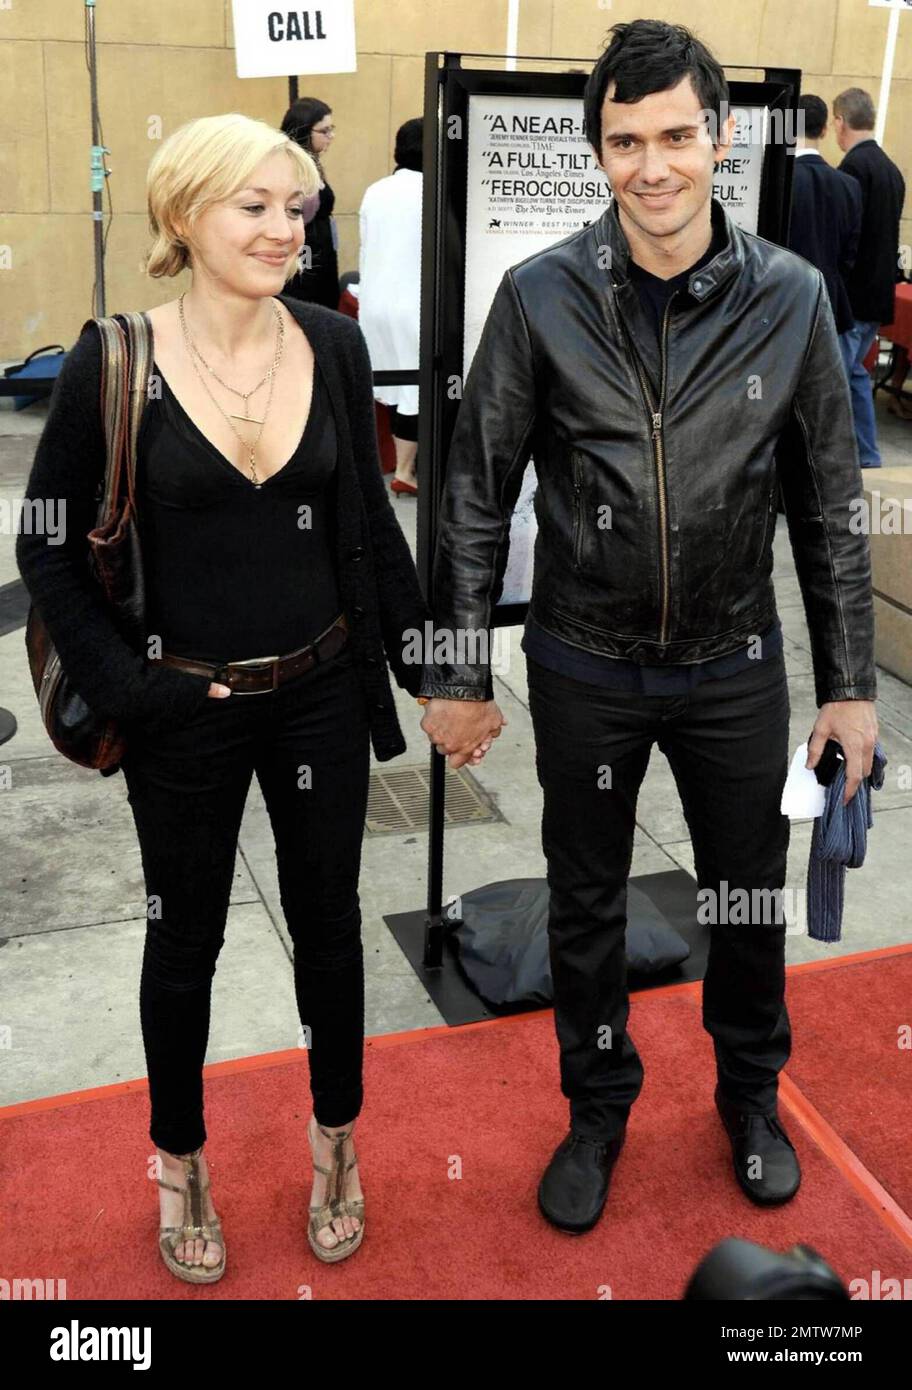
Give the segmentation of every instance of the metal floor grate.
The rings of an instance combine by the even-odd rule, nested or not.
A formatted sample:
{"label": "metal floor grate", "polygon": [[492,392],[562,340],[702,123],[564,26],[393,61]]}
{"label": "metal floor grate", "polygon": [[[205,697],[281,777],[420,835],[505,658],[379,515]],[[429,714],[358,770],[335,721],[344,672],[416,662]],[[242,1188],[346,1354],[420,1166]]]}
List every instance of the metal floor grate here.
{"label": "metal floor grate", "polygon": [[[426,829],[428,825],[429,787],[430,772],[426,764],[387,770],[377,768],[371,772],[365,828],[366,834],[381,834]],[[447,766],[445,770],[445,824],[449,826],[505,821],[495,802],[466,767],[455,770]]]}

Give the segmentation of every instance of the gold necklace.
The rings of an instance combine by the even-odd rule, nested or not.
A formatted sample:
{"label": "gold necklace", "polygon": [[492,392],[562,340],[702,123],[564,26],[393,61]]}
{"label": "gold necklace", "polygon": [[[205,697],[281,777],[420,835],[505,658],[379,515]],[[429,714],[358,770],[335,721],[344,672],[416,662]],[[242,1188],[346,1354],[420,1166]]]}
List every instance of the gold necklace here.
{"label": "gold necklace", "polygon": [[[181,319],[184,326],[186,339],[193,350],[213,377],[223,386],[234,394],[240,395],[245,403],[245,415],[232,414],[231,418],[248,420],[253,423],[262,423],[249,415],[248,398],[256,392],[266,381],[277,365],[278,357],[256,387],[246,393],[240,391],[226,383],[217,375],[212,367],[203,358],[189,332],[183,312],[183,294],[180,298]],[[278,309],[274,303],[274,309],[279,321],[279,334],[283,332],[281,318]]]}
{"label": "gold necklace", "polygon": [[[272,398],[276,371],[283,355],[284,343],[284,324],[278,307],[273,300],[273,307],[277,323],[277,347],[273,362],[261,382],[253,389],[244,393],[222,381],[203,357],[193,342],[185,319],[182,294],[179,300],[179,317],[194,369],[211,400],[249,454],[248,464],[253,482],[257,488],[262,486],[255,469],[255,452],[265,424]],[[215,398],[196,364],[194,354],[198,356],[211,375],[226,388],[244,399],[245,415],[228,415]],[[259,421],[249,416],[248,400],[267,380],[271,383],[263,419]],[[251,423],[258,423],[260,427],[252,444],[243,438],[232,424],[232,419],[242,419]]]}

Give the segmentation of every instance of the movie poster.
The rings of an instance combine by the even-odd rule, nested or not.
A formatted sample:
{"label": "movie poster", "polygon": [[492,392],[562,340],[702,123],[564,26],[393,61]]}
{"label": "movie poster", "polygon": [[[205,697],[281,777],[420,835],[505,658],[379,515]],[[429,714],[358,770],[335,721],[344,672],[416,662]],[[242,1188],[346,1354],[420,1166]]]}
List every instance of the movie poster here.
{"label": "movie poster", "polygon": [[738,107],[733,105],[731,109],[736,118],[730,153],[716,165],[713,183],[713,196],[724,205],[735,224],[744,231],[756,233],[759,216],[761,177],[769,126],[769,110],[765,107]]}

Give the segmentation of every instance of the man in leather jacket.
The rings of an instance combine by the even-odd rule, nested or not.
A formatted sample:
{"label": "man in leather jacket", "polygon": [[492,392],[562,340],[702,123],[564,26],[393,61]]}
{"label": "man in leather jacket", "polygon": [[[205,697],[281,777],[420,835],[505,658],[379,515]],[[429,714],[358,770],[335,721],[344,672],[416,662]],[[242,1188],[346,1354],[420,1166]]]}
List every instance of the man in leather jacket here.
{"label": "man in leather jacket", "polygon": [[[785,925],[781,910],[790,824],[778,808],[788,765],[788,694],[771,571],[779,486],[810,633],[818,710],[807,762],[815,766],[829,737],[845,750],[848,800],[871,767],[877,724],[869,543],[849,522],[862,489],[848,392],[826,286],[820,271],[790,251],[739,229],[711,193],[716,165],[729,153],[734,126],[724,74],[709,51],[682,27],[642,20],[617,25],[589,80],[584,101],[587,137],[612,188],[613,199],[596,221],[508,270],[499,284],[470,369],[450,448],[433,575],[434,630],[454,635],[453,660],[427,665],[420,694],[430,697],[421,726],[455,767],[489,745],[502,728],[483,643],[469,660],[458,639],[485,632],[502,588],[512,511],[530,455],[537,473],[534,578],[524,638],[551,897],[549,932],[563,1093],[570,1100],[570,1129],[541,1180],[538,1205],[554,1226],[579,1233],[597,1222],[644,1073],[629,1032],[623,933],[637,794],[655,741],[671,763],[693,842],[698,886],[716,902],[703,997],[703,1023],[713,1039],[718,1077],[715,1102],[732,1144],[735,1174],[746,1195],[765,1206],[790,1199],[801,1180],[797,1157],[776,1113],[777,1078],[791,1051],[785,996]],[[732,923],[724,899],[736,889],[751,894],[750,920]],[[774,917],[753,905],[762,893],[780,894]]]}

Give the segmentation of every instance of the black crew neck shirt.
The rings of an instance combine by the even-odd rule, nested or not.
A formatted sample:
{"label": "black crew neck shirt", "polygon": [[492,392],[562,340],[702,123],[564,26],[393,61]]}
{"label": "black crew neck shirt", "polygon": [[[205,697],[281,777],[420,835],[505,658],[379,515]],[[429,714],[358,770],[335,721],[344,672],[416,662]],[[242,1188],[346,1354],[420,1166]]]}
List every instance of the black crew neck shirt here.
{"label": "black crew neck shirt", "polygon": [[726,238],[723,224],[714,221],[711,243],[704,253],[693,265],[666,280],[647,271],[630,258],[628,262],[628,276],[637,291],[642,306],[653,328],[657,347],[659,342],[662,321],[668,301],[674,293],[681,302],[682,292],[692,303],[696,303],[689,294],[688,281],[693,273],[707,264],[726,247]]}
{"label": "black crew neck shirt", "polygon": [[161,396],[147,405],[137,463],[137,499],[140,513],[149,633],[160,636],[163,652],[216,664],[286,654],[307,644],[329,627],[341,611],[335,557],[337,436],[328,390],[320,366],[316,361],[311,408],[299,444],[286,464],[258,486],[218,450],[185,411],[155,363],[153,369],[162,384]]}

